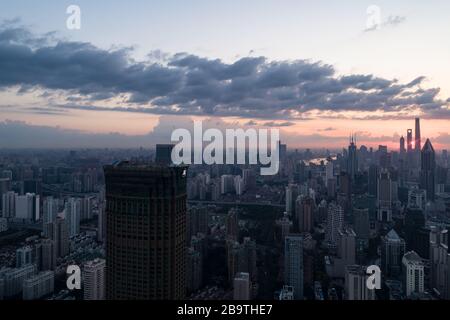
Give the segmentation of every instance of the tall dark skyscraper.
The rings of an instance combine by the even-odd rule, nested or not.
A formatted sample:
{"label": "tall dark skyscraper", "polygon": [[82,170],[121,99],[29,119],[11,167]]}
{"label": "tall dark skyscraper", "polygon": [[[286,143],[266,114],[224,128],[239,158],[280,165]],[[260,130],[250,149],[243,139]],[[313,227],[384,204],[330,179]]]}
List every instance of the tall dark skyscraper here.
{"label": "tall dark skyscraper", "polygon": [[400,139],[400,154],[402,155],[406,153],[405,140],[406,139],[402,136]]}
{"label": "tall dark skyscraper", "polygon": [[421,148],[421,140],[420,123],[420,118],[416,118],[415,121],[415,150],[419,152],[420,152]]}
{"label": "tall dark skyscraper", "polygon": [[123,162],[118,164],[105,166],[107,237],[106,253],[107,255],[106,292],[108,300],[148,299],[162,299],[177,300],[185,298],[186,276],[185,263],[186,209],[186,167],[138,165]]}
{"label": "tall dark skyscraper", "polygon": [[350,144],[348,148],[348,154],[347,171],[352,179],[353,181],[358,170],[358,165],[357,150],[355,138],[354,136],[351,136],[350,140]]}
{"label": "tall dark skyscraper", "polygon": [[411,152],[413,150],[413,146],[412,142],[413,138],[412,133],[412,129],[408,129],[407,132],[407,152]]}
{"label": "tall dark skyscraper", "polygon": [[433,147],[429,139],[427,139],[423,148],[421,152],[421,174],[420,185],[422,189],[426,190],[427,200],[434,201],[435,197],[435,181],[436,167],[435,152]]}

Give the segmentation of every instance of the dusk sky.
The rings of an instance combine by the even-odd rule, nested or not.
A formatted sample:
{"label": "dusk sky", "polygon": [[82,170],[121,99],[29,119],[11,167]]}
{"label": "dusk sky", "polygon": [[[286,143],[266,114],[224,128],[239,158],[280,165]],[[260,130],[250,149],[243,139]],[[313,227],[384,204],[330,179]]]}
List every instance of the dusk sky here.
{"label": "dusk sky", "polygon": [[[382,143],[398,149],[398,139],[414,126],[414,116],[422,118],[422,136],[431,138],[436,148],[450,148],[450,36],[450,1],[374,1],[231,0],[224,2],[202,0],[128,1],[38,1],[17,0],[0,3],[0,147],[103,147],[150,146],[157,142],[169,142],[171,130],[188,125],[192,119],[208,119],[209,126],[228,127],[278,127],[290,148],[343,148],[352,132],[357,135],[359,145],[377,146]],[[66,8],[72,3],[81,7],[81,30],[68,30]]]}

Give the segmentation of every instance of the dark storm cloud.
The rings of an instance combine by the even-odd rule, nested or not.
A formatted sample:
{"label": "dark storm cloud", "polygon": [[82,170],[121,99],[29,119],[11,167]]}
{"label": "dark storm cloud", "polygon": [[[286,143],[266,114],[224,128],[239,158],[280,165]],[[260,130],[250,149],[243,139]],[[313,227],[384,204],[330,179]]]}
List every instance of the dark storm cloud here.
{"label": "dark storm cloud", "polygon": [[362,111],[397,112],[414,109],[424,112],[424,117],[449,117],[448,102],[438,99],[439,88],[423,89],[419,87],[425,78],[421,76],[406,84],[372,75],[355,75],[337,76],[333,66],[319,62],[312,62],[308,60],[284,61],[269,61],[263,57],[246,57],[229,64],[217,59],[209,59],[186,53],[172,55],[150,54],[147,61],[138,62],[131,59],[131,48],[105,50],[88,43],[74,42],[57,39],[52,33],[37,37],[24,28],[6,26],[0,27],[0,89],[18,87],[18,95],[37,90],[45,90],[46,95],[56,91],[64,94],[66,102],[59,108],[94,110],[111,110],[110,108],[96,107],[97,102],[120,96],[124,105],[113,109],[119,111],[145,112],[159,114],[233,116],[276,120],[302,119],[305,113],[314,110],[321,112]]}

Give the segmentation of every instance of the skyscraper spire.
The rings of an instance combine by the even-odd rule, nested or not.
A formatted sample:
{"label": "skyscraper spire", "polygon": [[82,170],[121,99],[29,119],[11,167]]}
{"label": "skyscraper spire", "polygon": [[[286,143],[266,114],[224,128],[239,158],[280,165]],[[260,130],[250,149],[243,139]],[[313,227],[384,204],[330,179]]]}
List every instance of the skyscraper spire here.
{"label": "skyscraper spire", "polygon": [[415,121],[415,150],[420,152],[421,150],[421,140],[420,123],[420,118],[416,118]]}

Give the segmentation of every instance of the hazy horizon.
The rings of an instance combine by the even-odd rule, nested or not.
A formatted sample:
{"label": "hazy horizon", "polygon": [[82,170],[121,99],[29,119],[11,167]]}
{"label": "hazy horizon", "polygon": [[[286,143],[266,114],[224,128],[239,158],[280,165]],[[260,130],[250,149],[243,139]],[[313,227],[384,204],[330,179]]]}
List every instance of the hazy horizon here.
{"label": "hazy horizon", "polygon": [[341,148],[347,146],[350,133],[358,135],[358,145],[375,147],[381,144],[398,150],[398,141],[414,123],[415,116],[422,118],[422,137],[431,139],[436,149],[450,148],[450,99],[450,64],[448,60],[450,45],[442,41],[450,32],[450,23],[444,13],[450,9],[450,3],[436,0],[425,4],[402,1],[376,3],[380,12],[376,28],[367,28],[367,22],[374,18],[369,1],[352,1],[344,6],[324,2],[284,1],[212,3],[200,0],[187,4],[180,1],[155,2],[134,0],[125,6],[117,1],[78,1],[81,11],[81,30],[67,30],[66,25],[68,1],[42,1],[30,10],[23,0],[0,4],[0,147],[105,147],[148,146],[169,141],[172,129],[185,127],[193,120],[204,119],[221,127],[260,127],[279,128],[289,148]]}

